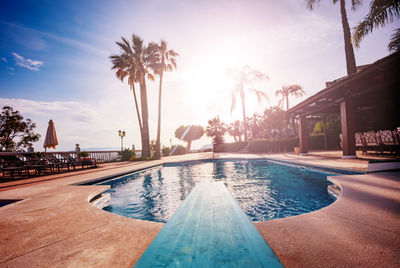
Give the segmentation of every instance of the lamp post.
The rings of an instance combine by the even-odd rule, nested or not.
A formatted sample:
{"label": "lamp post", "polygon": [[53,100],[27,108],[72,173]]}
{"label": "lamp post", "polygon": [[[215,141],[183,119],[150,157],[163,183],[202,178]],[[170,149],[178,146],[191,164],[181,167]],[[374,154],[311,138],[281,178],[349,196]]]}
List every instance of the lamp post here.
{"label": "lamp post", "polygon": [[119,130],[118,133],[118,134],[121,138],[121,151],[123,151],[123,138],[125,137],[126,133],[127,132],[123,131]]}

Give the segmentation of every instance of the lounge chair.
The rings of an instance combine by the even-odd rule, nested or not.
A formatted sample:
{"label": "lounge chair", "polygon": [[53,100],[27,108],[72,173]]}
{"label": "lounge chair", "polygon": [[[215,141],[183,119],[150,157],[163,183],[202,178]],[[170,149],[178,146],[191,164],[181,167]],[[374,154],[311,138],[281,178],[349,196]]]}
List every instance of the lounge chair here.
{"label": "lounge chair", "polygon": [[72,165],[74,166],[81,165],[83,169],[85,165],[86,166],[97,166],[97,163],[95,159],[94,160],[90,159],[86,160],[82,159],[76,159],[73,157],[68,153],[64,153],[60,155]]}
{"label": "lounge chair", "polygon": [[47,169],[49,169],[51,173],[54,173],[54,166],[52,163],[48,163],[44,160],[41,159],[36,155],[32,153],[33,154],[23,154],[23,158],[24,156],[26,160],[26,165],[31,167],[35,168],[35,172],[37,172],[39,176],[40,174],[41,170],[42,171],[46,172]]}
{"label": "lounge chair", "polygon": [[58,171],[60,171],[60,168],[67,167],[67,168],[69,172],[71,164],[64,159],[62,160],[58,159],[55,155],[50,153],[46,153],[44,156],[47,160],[49,163],[53,164],[54,168],[57,168]]}
{"label": "lounge chair", "polygon": [[16,156],[12,155],[2,155],[1,157],[0,155],[1,169],[2,172],[4,177],[8,171],[13,179],[13,177],[16,172],[20,175],[22,175],[22,171],[25,171],[29,176],[29,171],[30,170],[26,169],[24,161],[23,161]]}

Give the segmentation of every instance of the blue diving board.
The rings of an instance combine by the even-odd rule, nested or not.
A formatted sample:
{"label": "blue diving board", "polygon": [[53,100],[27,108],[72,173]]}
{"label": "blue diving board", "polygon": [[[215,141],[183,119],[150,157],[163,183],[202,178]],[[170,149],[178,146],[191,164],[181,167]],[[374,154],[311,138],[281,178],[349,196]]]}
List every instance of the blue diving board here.
{"label": "blue diving board", "polygon": [[284,267],[250,220],[243,212],[235,200],[228,191],[222,182],[215,182],[205,181],[196,186],[146,250],[134,267],[264,267]]}

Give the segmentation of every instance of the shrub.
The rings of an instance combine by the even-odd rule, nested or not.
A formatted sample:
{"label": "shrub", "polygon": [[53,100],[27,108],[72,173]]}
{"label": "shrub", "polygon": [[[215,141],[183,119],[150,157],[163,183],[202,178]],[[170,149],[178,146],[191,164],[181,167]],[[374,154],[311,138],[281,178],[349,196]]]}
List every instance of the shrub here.
{"label": "shrub", "polygon": [[[248,146],[248,151],[252,153],[277,153],[281,152],[292,151],[294,147],[299,147],[299,141],[297,137],[295,138],[286,139],[278,140],[259,140],[251,141]],[[318,135],[308,136],[308,149],[313,150],[323,150],[325,146],[324,134]]]}
{"label": "shrub", "polygon": [[[178,155],[185,154],[186,150],[186,148],[185,147],[181,145],[177,145],[177,146],[173,154],[174,155]],[[172,146],[172,148],[175,148],[175,146]]]}
{"label": "shrub", "polygon": [[162,156],[169,156],[171,152],[171,148],[169,147],[163,147],[162,150]]}
{"label": "shrub", "polygon": [[89,157],[89,153],[85,151],[80,151],[78,154],[79,158],[84,158]]}
{"label": "shrub", "polygon": [[135,152],[129,149],[125,149],[121,152],[117,152],[119,153],[117,154],[121,156],[121,161],[126,161],[131,160],[135,158]]}
{"label": "shrub", "polygon": [[251,141],[248,146],[248,151],[252,153],[275,153],[288,151],[292,151],[294,147],[298,146],[298,139],[296,138],[289,138],[291,139],[275,140],[259,140]]}
{"label": "shrub", "polygon": [[225,143],[216,145],[215,150],[215,152],[237,152],[246,147],[248,143],[246,142],[235,142],[233,143]]}

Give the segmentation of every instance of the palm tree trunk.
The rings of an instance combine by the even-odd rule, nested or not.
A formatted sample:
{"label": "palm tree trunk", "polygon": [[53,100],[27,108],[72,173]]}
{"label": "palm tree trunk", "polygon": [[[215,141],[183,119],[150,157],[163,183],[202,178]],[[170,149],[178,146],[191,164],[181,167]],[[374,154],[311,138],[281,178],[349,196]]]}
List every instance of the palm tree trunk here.
{"label": "palm tree trunk", "polygon": [[142,118],[142,158],[146,158],[150,157],[150,152],[149,135],[148,114],[147,92],[144,75],[143,73],[141,79],[140,83],[141,97]]}
{"label": "palm tree trunk", "polygon": [[286,100],[286,111],[290,110],[289,109],[289,101],[288,96],[285,96]]}
{"label": "palm tree trunk", "polygon": [[247,142],[248,140],[247,126],[247,122],[245,108],[245,101],[244,99],[245,97],[243,92],[241,92],[242,109],[243,117],[244,134],[244,141]]}
{"label": "palm tree trunk", "polygon": [[161,122],[161,107],[162,89],[163,71],[161,71],[160,74],[159,91],[158,110],[158,120],[157,133],[156,148],[155,157],[159,158],[161,155],[160,149],[161,145],[160,140]]}
{"label": "palm tree trunk", "polygon": [[132,88],[135,104],[135,105],[137,113],[138,120],[141,136],[142,134],[142,124],[140,116],[140,113],[138,105],[137,98],[134,85],[132,85],[131,90]]}
{"label": "palm tree trunk", "polygon": [[346,10],[345,5],[345,0],[340,0],[340,4],[342,23],[343,30],[344,34],[344,38],[345,52],[346,58],[347,74],[350,75],[356,72],[356,65],[353,47],[351,41],[351,34],[348,22]]}

